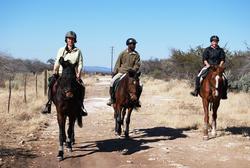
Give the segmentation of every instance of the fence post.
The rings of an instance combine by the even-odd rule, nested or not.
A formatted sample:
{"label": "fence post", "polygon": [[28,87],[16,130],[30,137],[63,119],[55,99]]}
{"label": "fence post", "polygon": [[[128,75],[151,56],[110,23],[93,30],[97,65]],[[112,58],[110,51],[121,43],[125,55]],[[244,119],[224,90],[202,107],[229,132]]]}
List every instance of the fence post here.
{"label": "fence post", "polygon": [[37,88],[38,90],[37,85],[37,74],[36,72],[35,79],[35,85],[36,89],[35,87],[36,91],[36,99],[38,96],[38,92]]}
{"label": "fence post", "polygon": [[26,88],[27,80],[27,76],[28,75],[24,74],[24,103],[27,103],[26,94]]}
{"label": "fence post", "polygon": [[8,105],[8,114],[10,110],[10,106],[11,96],[11,76],[9,79],[9,92]]}
{"label": "fence post", "polygon": [[48,88],[47,79],[47,70],[45,70],[44,73],[44,94],[46,97],[47,93],[47,86]]}

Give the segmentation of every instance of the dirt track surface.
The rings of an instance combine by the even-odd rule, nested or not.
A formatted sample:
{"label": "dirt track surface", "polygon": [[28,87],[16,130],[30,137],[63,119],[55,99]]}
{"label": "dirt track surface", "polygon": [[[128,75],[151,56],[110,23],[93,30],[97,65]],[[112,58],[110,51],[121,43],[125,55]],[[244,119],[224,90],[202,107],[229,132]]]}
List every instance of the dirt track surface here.
{"label": "dirt track surface", "polygon": [[[65,168],[69,167],[104,168],[156,168],[171,167],[175,168],[202,167],[233,167],[250,167],[250,143],[249,136],[244,137],[238,132],[237,128],[230,130],[218,130],[218,137],[205,141],[202,140],[202,131],[190,128],[175,129],[169,125],[160,125],[150,118],[154,115],[153,106],[143,104],[145,98],[149,99],[149,96],[142,95],[142,103],[143,107],[138,111],[133,111],[131,118],[130,134],[131,138],[127,139],[117,137],[114,133],[114,129],[113,108],[106,106],[108,87],[108,78],[104,78],[93,86],[87,88],[88,92],[85,104],[90,116],[84,118],[83,123],[83,128],[76,127],[76,143],[73,148],[73,152],[69,153],[65,148],[65,159],[60,162],[56,158],[58,147],[58,128],[56,118],[56,112],[54,107],[52,114],[48,115],[49,121],[47,127],[42,130],[38,140],[27,143],[28,145],[32,146],[32,150],[26,153],[27,157],[21,157],[15,166],[20,167],[38,167],[49,168],[60,167]],[[151,112],[144,112],[144,108],[153,108]]]}

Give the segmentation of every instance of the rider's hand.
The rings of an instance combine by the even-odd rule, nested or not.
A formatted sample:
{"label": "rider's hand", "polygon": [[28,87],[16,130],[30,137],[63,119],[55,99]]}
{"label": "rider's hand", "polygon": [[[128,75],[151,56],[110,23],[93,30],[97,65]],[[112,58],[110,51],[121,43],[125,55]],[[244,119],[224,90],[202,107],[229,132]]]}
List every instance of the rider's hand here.
{"label": "rider's hand", "polygon": [[77,73],[76,76],[77,79],[79,80],[81,77],[80,73]]}
{"label": "rider's hand", "polygon": [[206,68],[209,68],[210,66],[210,64],[208,64],[207,63]]}
{"label": "rider's hand", "polygon": [[52,78],[58,79],[59,75],[56,73],[55,72],[52,76],[54,77]]}

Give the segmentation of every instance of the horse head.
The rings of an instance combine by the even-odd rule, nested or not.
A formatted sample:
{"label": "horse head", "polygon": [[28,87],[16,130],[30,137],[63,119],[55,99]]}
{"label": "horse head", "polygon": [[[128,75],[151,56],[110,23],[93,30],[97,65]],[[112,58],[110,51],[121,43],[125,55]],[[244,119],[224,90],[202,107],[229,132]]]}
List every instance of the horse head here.
{"label": "horse head", "polygon": [[223,76],[222,78],[225,68],[220,66],[211,66],[212,76],[211,74],[211,79],[210,83],[213,88],[215,88],[215,93],[213,94],[217,97],[219,94],[219,90],[221,90],[223,81]]}
{"label": "horse head", "polygon": [[212,70],[214,76],[219,75],[221,78],[225,70],[225,67],[217,66],[218,65],[214,66],[211,66],[211,70]]}
{"label": "horse head", "polygon": [[63,67],[62,75],[61,76],[59,83],[59,87],[60,87],[62,91],[64,96],[67,98],[73,98],[74,96],[74,94],[77,88],[76,79],[76,74],[75,67],[76,69],[76,64],[71,64],[68,59],[66,62],[62,56],[59,60],[60,65]]}
{"label": "horse head", "polygon": [[141,72],[138,72],[133,70],[129,70],[128,73],[128,90],[130,98],[133,102],[137,101],[138,97],[138,91],[140,83],[139,82],[139,78],[141,74]]}

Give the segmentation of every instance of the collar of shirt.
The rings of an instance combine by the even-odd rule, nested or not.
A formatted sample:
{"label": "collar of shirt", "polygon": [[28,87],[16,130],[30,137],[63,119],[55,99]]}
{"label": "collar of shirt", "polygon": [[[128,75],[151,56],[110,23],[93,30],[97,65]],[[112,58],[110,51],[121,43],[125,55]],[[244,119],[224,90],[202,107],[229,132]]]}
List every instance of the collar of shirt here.
{"label": "collar of shirt", "polygon": [[72,49],[73,50],[69,50],[68,46],[66,45],[65,49],[66,53],[67,55],[67,53],[76,52],[78,50],[74,45]]}
{"label": "collar of shirt", "polygon": [[218,49],[221,47],[218,45],[214,48],[211,46],[213,45],[210,45],[210,49]]}
{"label": "collar of shirt", "polygon": [[127,48],[126,52],[129,54],[138,54],[136,53],[138,52],[134,51],[129,52]]}

